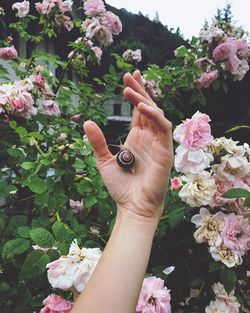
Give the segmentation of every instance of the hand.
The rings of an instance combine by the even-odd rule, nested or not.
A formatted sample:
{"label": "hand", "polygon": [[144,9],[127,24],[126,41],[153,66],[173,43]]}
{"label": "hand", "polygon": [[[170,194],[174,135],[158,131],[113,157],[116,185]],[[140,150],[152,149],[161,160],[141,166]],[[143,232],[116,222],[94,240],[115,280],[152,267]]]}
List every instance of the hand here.
{"label": "hand", "polygon": [[116,201],[119,213],[123,214],[127,214],[138,217],[145,217],[159,220],[163,210],[165,197],[170,174],[173,160],[173,152],[171,123],[165,118],[163,113],[156,105],[145,91],[141,77],[140,72],[136,71],[133,75],[127,73],[124,76],[124,82],[127,87],[124,91],[125,98],[131,102],[135,107],[132,122],[131,129],[124,144],[135,156],[135,164],[132,172],[121,168],[116,161],[116,157],[111,154],[108,148],[103,134],[99,127],[92,121],[88,121],[84,123],[84,130],[92,146],[97,159],[97,165],[107,188],[112,198]]}

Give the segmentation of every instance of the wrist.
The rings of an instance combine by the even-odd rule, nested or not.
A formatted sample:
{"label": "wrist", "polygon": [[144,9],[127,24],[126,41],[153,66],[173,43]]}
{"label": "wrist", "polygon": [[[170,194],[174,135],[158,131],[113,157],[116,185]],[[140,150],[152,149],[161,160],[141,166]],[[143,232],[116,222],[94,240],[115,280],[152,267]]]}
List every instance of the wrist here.
{"label": "wrist", "polygon": [[151,216],[141,215],[131,210],[125,206],[122,206],[118,205],[117,208],[117,213],[116,222],[119,226],[117,227],[125,227],[128,231],[132,232],[136,235],[143,236],[154,236],[154,234],[157,228],[160,218],[160,213],[158,217],[158,215]]}

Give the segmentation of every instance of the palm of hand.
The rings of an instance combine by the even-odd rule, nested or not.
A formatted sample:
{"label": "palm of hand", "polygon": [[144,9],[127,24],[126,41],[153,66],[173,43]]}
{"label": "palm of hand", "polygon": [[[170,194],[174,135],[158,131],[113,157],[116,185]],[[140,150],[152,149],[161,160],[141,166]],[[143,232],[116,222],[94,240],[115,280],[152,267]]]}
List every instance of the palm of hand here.
{"label": "palm of hand", "polygon": [[123,169],[117,164],[115,156],[99,166],[100,171],[109,192],[118,205],[134,211],[138,214],[145,216],[154,216],[155,209],[162,206],[164,201],[168,181],[169,173],[172,163],[172,151],[169,151],[162,143],[157,133],[153,133],[149,128],[145,129],[138,127],[133,127],[130,132],[124,145],[126,147],[130,149],[135,156],[135,165],[132,171]]}
{"label": "palm of hand", "polygon": [[128,211],[134,213],[139,216],[154,217],[159,218],[162,212],[168,182],[172,164],[173,154],[171,123],[165,118],[163,112],[158,109],[156,105],[145,91],[140,73],[136,71],[133,75],[127,74],[124,77],[124,82],[130,88],[125,88],[124,93],[125,98],[135,106],[135,110],[133,115],[132,126],[124,146],[132,151],[135,157],[135,164],[132,171],[123,169],[117,164],[116,159],[109,151],[103,134],[99,127],[94,123],[89,121],[84,124],[84,129],[96,155],[98,167],[110,194],[117,203],[119,211],[124,212]]}

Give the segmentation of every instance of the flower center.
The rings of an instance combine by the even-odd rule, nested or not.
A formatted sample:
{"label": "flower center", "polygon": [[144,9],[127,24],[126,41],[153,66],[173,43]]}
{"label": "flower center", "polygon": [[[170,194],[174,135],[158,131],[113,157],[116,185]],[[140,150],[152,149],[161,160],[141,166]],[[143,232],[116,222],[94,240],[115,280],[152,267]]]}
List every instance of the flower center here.
{"label": "flower center", "polygon": [[206,228],[210,231],[214,231],[218,230],[219,225],[217,221],[213,219],[209,219],[206,223]]}
{"label": "flower center", "polygon": [[148,303],[152,305],[156,306],[156,299],[152,294],[151,297],[148,299]]}
{"label": "flower center", "polygon": [[237,175],[239,173],[240,169],[241,168],[237,168],[233,169],[228,163],[227,161],[224,171],[225,169],[225,172],[230,174],[233,175]]}

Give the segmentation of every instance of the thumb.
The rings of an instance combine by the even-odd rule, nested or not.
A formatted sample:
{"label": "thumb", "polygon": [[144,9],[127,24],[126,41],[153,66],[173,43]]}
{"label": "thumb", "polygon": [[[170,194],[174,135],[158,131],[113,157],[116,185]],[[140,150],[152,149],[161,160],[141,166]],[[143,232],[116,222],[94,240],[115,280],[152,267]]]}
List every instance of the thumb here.
{"label": "thumb", "polygon": [[86,121],[84,124],[84,131],[94,151],[98,163],[101,164],[107,161],[113,157],[109,150],[104,136],[103,133],[96,123],[95,123],[91,121]]}

